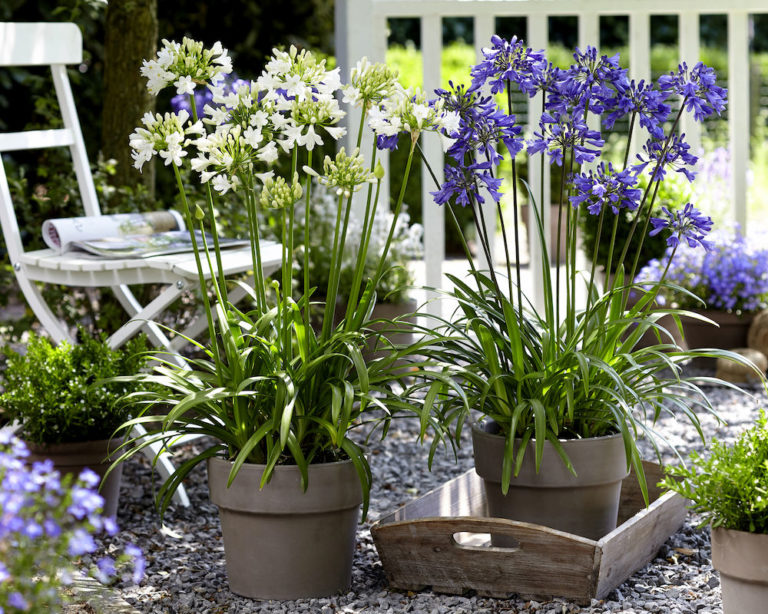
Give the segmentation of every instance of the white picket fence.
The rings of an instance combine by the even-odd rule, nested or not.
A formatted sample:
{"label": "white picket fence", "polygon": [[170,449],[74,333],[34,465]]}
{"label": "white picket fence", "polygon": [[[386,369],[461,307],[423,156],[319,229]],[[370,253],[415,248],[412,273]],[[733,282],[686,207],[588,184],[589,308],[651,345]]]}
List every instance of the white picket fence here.
{"label": "white picket fence", "polygon": [[[768,13],[768,0],[730,0],[725,5],[709,0],[336,0],[336,57],[344,75],[363,55],[374,61],[384,61],[387,47],[387,19],[405,17],[420,18],[424,89],[430,92],[441,85],[442,17],[474,17],[474,39],[477,49],[487,45],[494,31],[495,17],[527,17],[526,44],[535,49],[546,49],[549,40],[548,16],[578,16],[578,46],[599,45],[600,15],[626,15],[629,19],[629,60],[631,78],[650,79],[650,24],[652,15],[677,14],[679,21],[679,41],[680,59],[692,64],[700,58],[699,17],[703,14],[726,14],[728,26],[728,111],[732,207],[735,220],[747,229],[747,178],[749,162],[749,47],[750,41],[749,14]],[[431,179],[422,171],[426,284],[440,288],[444,256],[444,211],[432,201],[429,191],[434,190]],[[436,172],[442,167],[441,146],[435,134],[424,142],[425,157]],[[695,151],[700,143],[700,127],[686,115],[682,130]],[[537,241],[529,241],[533,270],[539,270],[542,255]],[[536,126],[540,115],[540,100],[533,99],[529,102],[528,121]],[[544,180],[545,193],[534,194],[538,202],[549,202],[548,180]],[[538,165],[531,166],[530,185],[539,186]],[[541,296],[534,296],[534,302],[539,304]]]}

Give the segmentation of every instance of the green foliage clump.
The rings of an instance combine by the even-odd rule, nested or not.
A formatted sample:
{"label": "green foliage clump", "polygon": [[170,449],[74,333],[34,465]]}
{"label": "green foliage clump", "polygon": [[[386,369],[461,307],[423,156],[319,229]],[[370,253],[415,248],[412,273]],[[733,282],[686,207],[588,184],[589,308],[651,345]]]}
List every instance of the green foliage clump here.
{"label": "green foliage clump", "polygon": [[667,467],[667,476],[661,484],[664,488],[680,494],[693,502],[693,510],[703,515],[702,525],[709,523],[714,527],[722,527],[733,530],[764,534],[768,533],[768,419],[762,410],[755,426],[744,432],[732,447],[713,440],[710,453],[707,457],[694,452],[690,458],[690,466]]}
{"label": "green foliage clump", "polygon": [[20,434],[25,441],[42,445],[108,439],[129,416],[129,405],[120,402],[120,398],[136,389],[136,383],[97,383],[104,379],[136,374],[146,363],[146,340],[144,336],[133,339],[122,349],[113,350],[107,345],[105,335],[98,338],[85,335],[81,329],[82,343],[73,346],[65,341],[54,347],[47,338],[32,334],[24,355],[6,347],[7,367],[4,378],[5,391],[0,397],[0,404],[6,417],[21,424]]}

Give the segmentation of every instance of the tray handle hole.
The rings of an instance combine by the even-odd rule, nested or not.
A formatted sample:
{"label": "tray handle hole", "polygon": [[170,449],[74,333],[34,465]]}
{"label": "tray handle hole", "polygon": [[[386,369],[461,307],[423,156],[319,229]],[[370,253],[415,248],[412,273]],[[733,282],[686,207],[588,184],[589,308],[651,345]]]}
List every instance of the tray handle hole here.
{"label": "tray handle hole", "polygon": [[491,545],[491,533],[487,532],[457,532],[452,535],[453,541],[455,545],[463,549],[474,550],[504,550],[515,551],[520,549],[520,542],[512,537],[505,535],[496,535],[496,541],[502,541],[503,545],[499,544]]}

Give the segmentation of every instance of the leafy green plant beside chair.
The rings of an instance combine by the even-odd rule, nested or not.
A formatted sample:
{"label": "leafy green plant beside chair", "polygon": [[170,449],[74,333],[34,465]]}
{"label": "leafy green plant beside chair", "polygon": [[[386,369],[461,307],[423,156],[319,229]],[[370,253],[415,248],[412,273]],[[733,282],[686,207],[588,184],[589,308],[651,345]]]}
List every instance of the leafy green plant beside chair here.
{"label": "leafy green plant beside chair", "polygon": [[[74,346],[66,342],[55,346],[45,337],[30,333],[25,354],[6,348],[7,367],[3,379],[4,392],[0,397],[0,405],[9,420],[18,424],[18,434],[26,442],[35,459],[52,458],[57,469],[65,473],[77,475],[87,466],[103,478],[109,467],[108,457],[121,445],[123,439],[113,438],[117,430],[131,415],[132,408],[120,399],[138,389],[137,382],[102,382],[108,379],[136,374],[146,365],[146,340],[143,336],[133,339],[123,348],[115,350],[108,346],[104,336],[98,338],[89,336],[81,329],[81,343]],[[105,501],[105,515],[114,516],[118,502],[121,466],[108,475],[101,488]]]}

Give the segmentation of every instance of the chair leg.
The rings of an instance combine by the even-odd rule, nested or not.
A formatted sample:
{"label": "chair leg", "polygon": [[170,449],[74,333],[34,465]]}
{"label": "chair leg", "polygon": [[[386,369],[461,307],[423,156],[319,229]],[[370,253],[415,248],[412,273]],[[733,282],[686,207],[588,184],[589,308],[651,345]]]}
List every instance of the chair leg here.
{"label": "chair leg", "polygon": [[[154,442],[143,448],[142,452],[154,465],[164,483],[173,474],[176,469],[171,459],[171,455],[168,451],[167,447],[161,442]],[[173,496],[173,501],[183,507],[190,507],[190,502],[187,494],[183,485],[179,485]],[[146,437],[147,431],[141,424],[134,426],[132,433],[132,437]]]}
{"label": "chair leg", "polygon": [[170,285],[164,290],[154,299],[139,311],[132,316],[130,320],[117,331],[109,337],[108,342],[110,346],[114,348],[119,347],[149,322],[178,298],[182,291],[174,285]]}
{"label": "chair leg", "polygon": [[36,284],[25,277],[22,269],[16,271],[16,278],[20,288],[26,300],[33,312],[47,332],[51,335],[52,339],[58,344],[64,341],[71,343],[75,342],[68,329],[65,323],[55,316],[43,298],[41,290]]}

